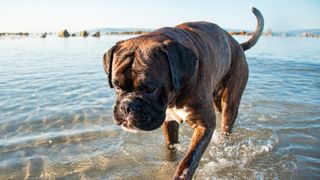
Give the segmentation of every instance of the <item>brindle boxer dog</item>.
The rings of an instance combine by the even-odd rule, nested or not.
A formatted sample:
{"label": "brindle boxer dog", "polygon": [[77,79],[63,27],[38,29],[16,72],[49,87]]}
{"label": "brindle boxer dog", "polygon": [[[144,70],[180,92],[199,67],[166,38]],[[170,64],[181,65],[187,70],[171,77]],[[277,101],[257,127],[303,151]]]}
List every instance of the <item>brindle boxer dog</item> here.
{"label": "brindle boxer dog", "polygon": [[119,42],[104,54],[104,68],[107,73],[110,87],[115,88],[116,96],[114,108],[114,122],[125,130],[134,131],[138,130],[151,131],[162,126],[166,142],[169,148],[173,148],[173,144],[178,143],[178,131],[179,123],[186,121],[194,130],[191,142],[187,154],[180,162],[173,179],[191,179],[199,163],[200,159],[211,139],[215,126],[215,110],[221,112],[221,133],[230,134],[237,115],[240,101],[248,79],[248,67],[244,52],[256,44],[263,30],[263,17],[257,9],[253,8],[253,12],[257,18],[258,24],[256,30],[253,35],[247,42],[240,44],[224,30],[215,24],[207,22],[192,22],[181,24],[173,28],[166,27],[138,37]]}

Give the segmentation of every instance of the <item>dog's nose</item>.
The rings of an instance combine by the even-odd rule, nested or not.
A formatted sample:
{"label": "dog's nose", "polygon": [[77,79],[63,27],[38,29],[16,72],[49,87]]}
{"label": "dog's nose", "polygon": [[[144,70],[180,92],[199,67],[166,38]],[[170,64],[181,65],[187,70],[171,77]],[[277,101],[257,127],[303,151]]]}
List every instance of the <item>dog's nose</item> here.
{"label": "dog's nose", "polygon": [[129,114],[131,112],[139,112],[141,110],[141,106],[137,103],[133,102],[135,101],[128,100],[126,100],[122,102],[120,106],[121,111],[125,113],[125,114]]}
{"label": "dog's nose", "polygon": [[121,111],[125,113],[126,114],[128,114],[130,111],[129,107],[127,102],[122,102],[120,106]]}

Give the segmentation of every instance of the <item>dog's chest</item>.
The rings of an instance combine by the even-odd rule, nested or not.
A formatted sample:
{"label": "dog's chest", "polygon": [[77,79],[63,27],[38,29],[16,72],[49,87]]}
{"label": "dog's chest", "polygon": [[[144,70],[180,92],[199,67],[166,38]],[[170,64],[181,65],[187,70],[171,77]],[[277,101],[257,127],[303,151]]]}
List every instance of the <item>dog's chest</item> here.
{"label": "dog's chest", "polygon": [[189,111],[185,108],[181,108],[179,109],[175,107],[171,108],[168,108],[166,111],[166,117],[165,121],[178,121],[176,122],[181,123],[185,121],[186,121],[187,117],[189,116],[191,112]]}

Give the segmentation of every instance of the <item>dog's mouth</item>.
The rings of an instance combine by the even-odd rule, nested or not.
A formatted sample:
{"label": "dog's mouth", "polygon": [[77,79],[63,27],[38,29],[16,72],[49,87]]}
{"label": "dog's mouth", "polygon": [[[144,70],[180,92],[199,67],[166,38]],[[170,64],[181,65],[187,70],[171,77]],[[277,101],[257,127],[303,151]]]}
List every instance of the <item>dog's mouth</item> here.
{"label": "dog's mouth", "polygon": [[136,133],[139,129],[134,126],[130,121],[126,120],[125,120],[120,124],[118,125],[121,125],[121,128],[126,131]]}
{"label": "dog's mouth", "polygon": [[156,118],[152,117],[149,115],[143,115],[139,114],[139,115],[131,113],[124,117],[120,119],[122,120],[119,120],[115,121],[116,124],[121,126],[122,129],[129,132],[136,132],[140,130],[146,131],[150,131],[158,128],[162,125],[164,117],[160,116],[161,119]]}
{"label": "dog's mouth", "polygon": [[151,103],[143,99],[139,98],[132,100],[128,98],[123,99],[125,100],[120,101],[116,101],[116,105],[114,107],[114,113],[113,119],[115,124],[121,125],[122,129],[127,130],[125,131],[135,132],[139,130],[146,131],[151,131],[156,129],[160,127],[164,121],[166,116],[165,112],[162,107],[156,106],[155,103]]}

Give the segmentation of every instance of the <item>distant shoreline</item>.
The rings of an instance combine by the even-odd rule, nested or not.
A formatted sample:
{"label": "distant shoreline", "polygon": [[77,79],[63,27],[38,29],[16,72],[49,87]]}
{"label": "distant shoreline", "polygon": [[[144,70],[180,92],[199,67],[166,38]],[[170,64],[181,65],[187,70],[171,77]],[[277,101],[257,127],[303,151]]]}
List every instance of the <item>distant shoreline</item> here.
{"label": "distant shoreline", "polygon": [[[122,31],[102,32],[98,31],[94,32],[82,31],[80,32],[70,33],[66,30],[59,32],[48,32],[40,33],[18,32],[0,32],[0,37],[12,37],[10,36],[17,37],[26,37],[30,36],[37,37],[45,38],[48,36],[56,36],[64,38],[71,37],[86,37],[91,36],[99,38],[100,36],[105,35],[141,35],[146,34],[152,32],[150,31],[144,31],[140,30],[136,31]],[[268,37],[293,37],[314,38],[320,38],[320,35],[311,33],[309,32],[302,32],[299,34],[292,34],[283,32],[281,33],[274,33],[269,29],[263,33],[263,36]],[[239,30],[239,31],[230,30],[227,32],[231,35],[250,36],[254,33],[250,31]]]}

